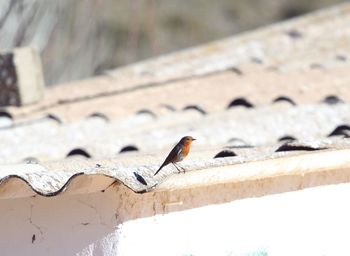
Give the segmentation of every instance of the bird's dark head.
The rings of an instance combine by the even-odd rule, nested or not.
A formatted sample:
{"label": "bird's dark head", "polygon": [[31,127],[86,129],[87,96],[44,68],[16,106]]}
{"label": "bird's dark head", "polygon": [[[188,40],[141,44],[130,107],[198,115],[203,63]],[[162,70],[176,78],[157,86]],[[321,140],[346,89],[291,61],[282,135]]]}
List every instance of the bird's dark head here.
{"label": "bird's dark head", "polygon": [[190,136],[186,136],[184,137],[180,140],[180,143],[184,144],[188,145],[186,144],[190,144],[195,140],[197,140]]}

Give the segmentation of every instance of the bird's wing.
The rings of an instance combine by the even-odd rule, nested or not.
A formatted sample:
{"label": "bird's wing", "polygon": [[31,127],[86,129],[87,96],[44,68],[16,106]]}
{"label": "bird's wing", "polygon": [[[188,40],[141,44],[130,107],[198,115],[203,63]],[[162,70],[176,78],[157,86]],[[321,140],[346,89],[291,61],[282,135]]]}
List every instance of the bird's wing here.
{"label": "bird's wing", "polygon": [[163,163],[154,175],[155,175],[165,166],[172,162],[175,162],[175,160],[179,159],[180,155],[181,157],[180,151],[181,153],[182,148],[178,143],[171,151],[166,158]]}
{"label": "bird's wing", "polygon": [[180,152],[181,154],[182,148],[180,145],[176,145],[171,151],[167,157],[162,165],[166,165],[172,162],[174,162],[174,160],[178,159]]}

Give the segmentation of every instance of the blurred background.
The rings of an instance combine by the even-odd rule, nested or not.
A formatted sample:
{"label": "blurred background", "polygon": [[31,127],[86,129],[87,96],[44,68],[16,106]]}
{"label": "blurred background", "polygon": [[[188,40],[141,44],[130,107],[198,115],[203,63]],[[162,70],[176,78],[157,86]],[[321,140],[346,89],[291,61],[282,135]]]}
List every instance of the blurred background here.
{"label": "blurred background", "polygon": [[44,68],[45,81],[47,85],[52,85],[93,76],[101,73],[105,70],[114,68],[155,56],[230,36],[243,31],[249,30],[279,21],[291,18],[308,12],[344,1],[338,0],[248,0],[244,1],[236,0],[220,0],[216,1],[206,0],[165,0],[161,1],[153,0],[138,0],[128,1],[100,0],[78,1],[65,0],[55,1],[27,0],[5,0],[0,2],[0,50],[4,51],[15,47],[26,46],[33,46],[40,51]]}

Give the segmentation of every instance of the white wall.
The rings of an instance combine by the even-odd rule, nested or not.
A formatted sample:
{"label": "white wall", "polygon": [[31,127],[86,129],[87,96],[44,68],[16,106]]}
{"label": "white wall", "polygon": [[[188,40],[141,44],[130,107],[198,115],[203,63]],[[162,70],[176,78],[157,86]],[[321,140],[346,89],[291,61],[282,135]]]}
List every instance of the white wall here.
{"label": "white wall", "polygon": [[[104,193],[98,193],[85,195],[61,196],[46,198],[38,196],[30,198],[25,198],[10,200],[0,200],[0,224],[1,228],[0,237],[0,241],[1,255],[114,255],[107,253],[115,252],[116,238],[113,234],[115,234],[117,220],[115,216],[116,202],[114,195],[111,190]],[[113,241],[113,244],[109,244],[105,238],[113,238],[108,240]],[[33,235],[35,235],[35,241],[32,242]]]}
{"label": "white wall", "polygon": [[122,235],[119,240],[118,255],[229,255],[260,256],[267,255],[271,256],[304,255],[310,256],[315,255],[350,255],[349,231],[350,227],[350,208],[349,204],[350,184],[343,184],[311,188],[299,191],[234,201],[230,203],[209,206],[142,219],[126,222],[119,231]]}
{"label": "white wall", "polygon": [[[38,197],[9,200],[0,200],[0,241],[1,255],[164,255],[350,255],[350,245],[348,238],[350,209],[349,204],[350,184],[340,184],[311,188],[298,191],[245,199],[180,211],[170,211],[169,204],[180,205],[184,202],[175,200],[176,191],[165,194],[160,192],[138,195],[121,186],[111,189],[104,193],[81,195],[66,195],[48,198]],[[167,213],[153,216],[154,212],[159,213]],[[34,234],[36,240],[31,242]],[[189,190],[187,196],[192,195]],[[168,205],[163,204],[166,200]]]}

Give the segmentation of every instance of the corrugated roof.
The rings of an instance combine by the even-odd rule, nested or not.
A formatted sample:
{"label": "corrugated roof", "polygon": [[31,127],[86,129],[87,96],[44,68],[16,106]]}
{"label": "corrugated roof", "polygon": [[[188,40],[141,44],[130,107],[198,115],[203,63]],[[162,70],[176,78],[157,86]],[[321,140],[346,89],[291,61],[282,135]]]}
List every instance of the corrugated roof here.
{"label": "corrugated roof", "polygon": [[337,127],[342,127],[346,131],[350,124],[350,105],[345,103],[336,105],[320,104],[292,106],[288,102],[286,105],[272,104],[268,106],[252,109],[244,107],[233,108],[212,114],[201,114],[196,110],[172,113],[155,118],[147,115],[136,115],[125,118],[108,120],[98,117],[91,117],[74,122],[59,123],[51,118],[46,118],[29,124],[0,129],[1,136],[0,145],[0,163],[6,164],[19,163],[34,158],[40,161],[51,161],[63,159],[72,155],[80,155],[97,159],[111,158],[129,150],[133,150],[143,154],[154,154],[160,151],[165,151],[180,138],[185,134],[191,134],[197,138],[194,149],[209,148],[232,145],[238,142],[244,145],[256,146],[269,144],[273,145],[286,136],[290,136],[301,141],[328,138]]}
{"label": "corrugated roof", "polygon": [[[176,187],[189,188],[193,185],[199,186],[203,185],[207,186],[223,182],[233,181],[237,182],[247,179],[261,179],[268,176],[291,175],[303,176],[307,173],[327,172],[331,170],[344,169],[350,170],[350,161],[348,157],[350,150],[350,140],[333,142],[329,141],[306,143],[285,143],[277,147],[262,147],[250,149],[225,149],[226,154],[216,154],[206,151],[192,156],[191,160],[181,165],[191,172],[185,175],[171,175],[177,173],[176,169],[172,167],[165,168],[159,175],[153,176],[162,158],[153,156],[141,156],[137,158],[105,160],[75,160],[38,164],[0,165],[0,199],[32,196],[36,194],[44,196],[54,196],[63,192],[67,194],[75,194],[97,192],[102,192],[116,182],[121,183],[133,190],[140,193],[156,189],[176,189]],[[348,176],[344,175],[342,177],[334,176],[334,180],[324,180],[324,185],[348,181]],[[229,171],[224,171],[225,175],[222,176],[221,169]],[[166,184],[156,188],[165,181]],[[194,181],[191,177],[197,177]],[[174,182],[176,186],[172,187]]]}
{"label": "corrugated roof", "polygon": [[[199,170],[190,174],[171,178],[164,184],[173,184],[172,180],[181,179],[184,184],[191,184],[187,177],[202,175],[212,182],[222,179],[209,171],[231,166],[236,173],[231,177],[251,175],[241,172],[247,168],[238,163],[246,162],[269,168],[275,164],[276,175],[281,175],[292,159],[296,162],[293,171],[302,168],[297,159],[307,159],[311,171],[317,171],[320,166],[315,159],[331,155],[341,163],[348,166],[345,154],[349,149],[348,137],[350,128],[350,94],[348,88],[350,77],[349,69],[350,47],[347,43],[350,39],[350,3],[335,7],[234,37],[112,71],[103,76],[47,89],[45,99],[40,103],[20,108],[9,107],[0,114],[0,181],[0,198],[26,196],[38,194],[49,196],[61,193],[83,193],[103,190],[116,180],[137,192],[149,191],[176,170],[169,167],[154,178],[153,174],[172,146],[184,135],[192,135],[197,138],[190,156],[183,164],[188,170]],[[282,143],[295,139],[296,145]],[[331,168],[335,169],[338,163],[332,162]]]}

